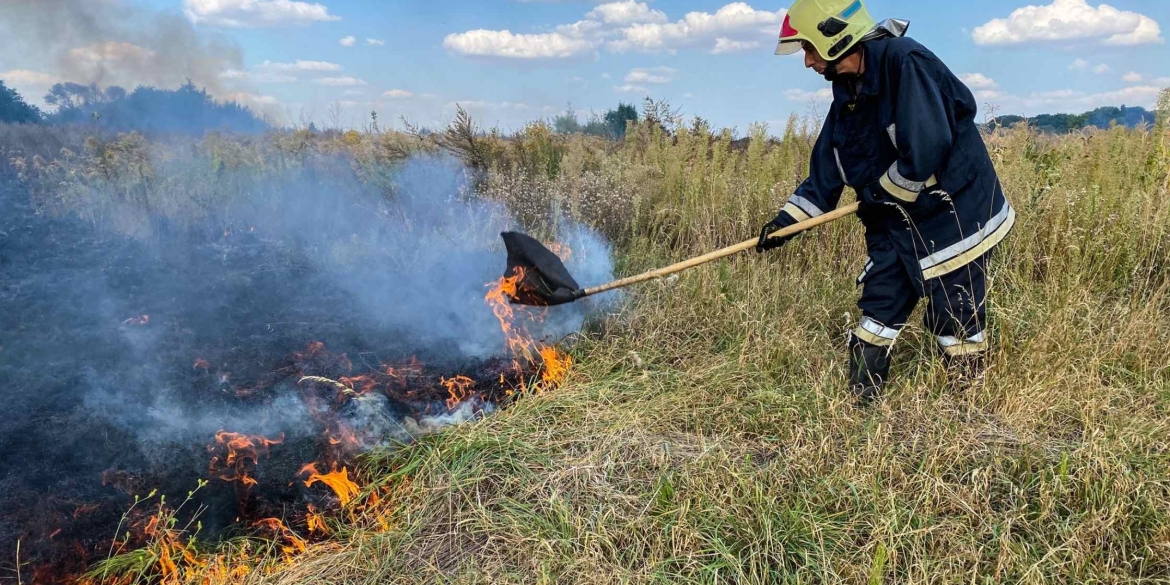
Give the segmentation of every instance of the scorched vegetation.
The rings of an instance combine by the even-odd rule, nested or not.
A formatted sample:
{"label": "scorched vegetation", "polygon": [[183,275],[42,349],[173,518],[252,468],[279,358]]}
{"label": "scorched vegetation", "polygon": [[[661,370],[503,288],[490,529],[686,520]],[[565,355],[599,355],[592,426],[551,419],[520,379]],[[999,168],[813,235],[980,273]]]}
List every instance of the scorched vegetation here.
{"label": "scorched vegetation", "polygon": [[[510,362],[477,368],[502,375],[502,390],[537,387],[503,409],[438,434],[419,433],[411,446],[379,446],[334,469],[322,462],[279,479],[330,488],[309,507],[217,544],[203,540],[177,504],[186,492],[147,497],[156,486],[138,484],[134,535],[108,534],[118,553],[90,559],[90,583],[318,584],[369,583],[731,583],[1170,582],[1170,187],[1170,94],[1155,125],[1046,136],[1023,126],[989,131],[986,141],[1021,222],[1000,253],[992,275],[994,349],[989,373],[978,379],[954,379],[934,356],[931,337],[911,326],[898,343],[889,398],[871,409],[855,409],[844,385],[845,335],[856,318],[854,281],[866,257],[859,224],[847,220],[806,235],[773,256],[746,255],[632,291],[594,309],[581,332],[562,342],[569,355],[548,367],[530,338],[508,341],[525,374],[509,378]],[[751,127],[747,139],[655,115],[631,125],[620,144],[533,124],[513,137],[478,131],[466,116],[442,134],[281,132],[250,140],[214,135],[175,148],[130,135],[75,146],[71,136],[29,137],[6,156],[36,211],[45,216],[80,218],[95,228],[147,242],[174,226],[257,202],[257,186],[326,155],[362,188],[391,192],[405,163],[421,153],[454,152],[470,168],[469,198],[505,208],[525,230],[553,239],[564,223],[579,222],[612,241],[618,274],[633,273],[749,239],[804,176],[816,125],[793,119],[786,128]],[[226,474],[262,473],[281,445],[245,436],[222,436],[222,445],[242,447]],[[343,394],[362,390],[337,367],[309,383]],[[458,378],[442,378],[452,400],[469,396]],[[362,250],[338,245],[330,253],[343,262]],[[528,323],[495,306],[502,325]],[[502,268],[502,251],[483,258]]]}

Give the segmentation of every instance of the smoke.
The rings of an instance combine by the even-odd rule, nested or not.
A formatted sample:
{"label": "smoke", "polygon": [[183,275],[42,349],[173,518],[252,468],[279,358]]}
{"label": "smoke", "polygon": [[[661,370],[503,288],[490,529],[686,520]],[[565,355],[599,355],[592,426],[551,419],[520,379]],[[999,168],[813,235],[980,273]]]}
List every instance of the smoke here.
{"label": "smoke", "polygon": [[[166,311],[215,304],[211,315],[235,312],[266,316],[268,322],[326,323],[345,328],[346,343],[358,350],[375,350],[400,357],[419,356],[427,363],[456,366],[507,354],[500,323],[484,300],[487,286],[503,276],[505,254],[498,234],[518,227],[504,205],[475,197],[467,170],[452,156],[422,156],[411,159],[390,174],[387,192],[372,188],[356,179],[341,159],[327,159],[320,170],[309,169],[274,182],[268,202],[259,208],[254,200],[236,201],[215,229],[247,231],[249,243],[208,248],[193,246],[189,234],[167,234],[160,249],[172,270],[178,262],[186,273],[183,280],[217,284],[179,291],[159,288],[160,297],[139,302],[162,308],[151,319],[165,318]],[[97,377],[83,399],[86,407],[148,443],[168,443],[180,437],[204,438],[222,428],[253,434],[296,433],[310,427],[305,409],[289,408],[283,397],[257,410],[212,407],[206,402],[185,400],[189,390],[158,383],[168,373],[153,366],[120,373],[118,385]],[[584,226],[562,219],[557,240],[573,250],[566,266],[585,283],[601,283],[612,275],[611,250],[603,238]],[[524,323],[533,337],[551,343],[580,329],[595,300],[548,309],[542,320]],[[156,352],[172,343],[153,327],[121,327],[120,334],[128,359],[135,363],[176,367]],[[254,284],[266,290],[245,292],[223,283],[225,270],[256,270],[278,259],[265,253],[278,251],[297,277]],[[88,290],[95,308],[124,306],[107,282],[73,284]],[[235,343],[232,332],[222,331],[215,316],[199,333],[222,344]],[[200,392],[216,396],[226,390],[214,375]],[[237,265],[233,254],[260,254]],[[228,171],[219,180],[227,185],[240,179]],[[155,283],[171,277],[164,273],[145,276]],[[208,261],[208,252],[222,254],[225,262]],[[108,320],[127,318],[105,308]],[[145,394],[125,390],[149,387]],[[287,387],[280,396],[291,395],[295,389]],[[300,345],[315,339],[293,340]]]}
{"label": "smoke", "polygon": [[[57,557],[75,541],[94,550],[110,537],[132,493],[184,494],[209,475],[209,446],[218,430],[283,438],[256,467],[257,491],[268,491],[276,508],[303,496],[295,482],[300,466],[320,458],[326,429],[349,428],[361,449],[398,444],[493,412],[488,395],[474,395],[450,410],[439,376],[468,375],[489,389],[512,362],[499,323],[484,300],[487,284],[501,278],[506,256],[498,232],[520,227],[503,205],[477,197],[463,165],[448,156],[420,156],[390,168],[365,168],[342,156],[310,154],[274,159],[275,163],[229,170],[219,158],[184,143],[153,160],[152,180],[175,199],[141,207],[114,184],[70,193],[81,201],[120,201],[119,205],[78,213],[87,220],[35,213],[20,185],[0,177],[0,349],[0,393],[10,414],[0,420],[0,467],[17,471],[0,478],[0,543],[23,542],[22,553],[37,558]],[[417,358],[426,365],[402,393],[370,392],[338,401],[335,389],[306,387],[299,377],[376,372]],[[609,245],[589,229],[560,217],[557,239],[573,248],[569,267],[586,286],[607,280],[612,274]],[[244,512],[234,485],[215,478],[201,493],[204,526],[210,536],[243,516],[284,514],[255,499]],[[547,310],[543,323],[524,322],[529,331],[550,343],[579,329],[593,307],[588,301]],[[79,524],[78,505],[101,504]],[[165,210],[188,209],[184,222]],[[124,229],[135,220],[148,228]],[[16,554],[0,544],[0,556]]]}
{"label": "smoke", "polygon": [[189,79],[215,95],[227,95],[220,76],[224,71],[241,69],[243,58],[240,48],[223,36],[197,31],[179,12],[152,12],[118,0],[4,0],[0,5],[0,37],[5,39],[5,51],[19,70],[45,69],[48,76],[64,81],[103,86],[115,85],[130,88],[142,85],[166,88],[178,87]]}

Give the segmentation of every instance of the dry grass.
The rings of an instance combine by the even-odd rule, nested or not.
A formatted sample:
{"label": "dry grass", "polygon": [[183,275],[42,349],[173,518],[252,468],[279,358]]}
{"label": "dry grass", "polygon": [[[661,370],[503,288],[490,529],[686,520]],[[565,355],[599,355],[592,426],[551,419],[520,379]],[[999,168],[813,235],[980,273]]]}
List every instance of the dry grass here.
{"label": "dry grass", "polygon": [[[986,139],[1021,221],[999,256],[992,275],[994,349],[989,373],[979,380],[955,380],[933,355],[930,338],[919,327],[910,327],[897,350],[889,397],[871,410],[855,410],[844,386],[845,334],[856,319],[854,279],[865,257],[859,225],[846,222],[805,236],[774,256],[744,256],[686,274],[675,285],[651,284],[596,322],[572,349],[575,367],[564,387],[401,451],[370,455],[364,476],[383,497],[381,523],[365,515],[338,524],[337,538],[290,560],[274,558],[244,577],[208,581],[260,584],[425,583],[975,583],[1170,582],[1170,213],[1168,133],[1159,127],[1047,137],[1022,129],[998,132]],[[554,206],[598,227],[619,243],[627,273],[747,238],[779,205],[804,174],[812,134],[794,121],[782,141],[769,143],[757,127],[746,150],[731,149],[729,137],[640,127],[613,153],[578,139],[561,140],[557,174],[534,173],[512,164],[484,180],[485,194],[508,201],[533,224]]]}

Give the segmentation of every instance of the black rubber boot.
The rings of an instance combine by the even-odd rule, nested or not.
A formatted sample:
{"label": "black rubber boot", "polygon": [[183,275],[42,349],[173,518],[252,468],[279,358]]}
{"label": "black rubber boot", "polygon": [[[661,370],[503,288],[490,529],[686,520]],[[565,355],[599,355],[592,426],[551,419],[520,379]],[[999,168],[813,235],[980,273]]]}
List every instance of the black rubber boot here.
{"label": "black rubber boot", "polygon": [[858,399],[858,404],[862,406],[868,405],[875,400],[881,398],[882,390],[889,378],[889,347],[869,344],[851,335],[849,339],[849,389]]}
{"label": "black rubber boot", "polygon": [[987,368],[987,359],[986,352],[975,353],[962,356],[951,356],[943,352],[943,356],[951,375],[951,381],[956,390],[963,391],[975,384],[982,381]]}
{"label": "black rubber boot", "polygon": [[867,405],[881,397],[884,385],[889,377],[889,348],[877,346],[867,343],[851,335],[850,342],[850,390],[857,398],[859,405]]}

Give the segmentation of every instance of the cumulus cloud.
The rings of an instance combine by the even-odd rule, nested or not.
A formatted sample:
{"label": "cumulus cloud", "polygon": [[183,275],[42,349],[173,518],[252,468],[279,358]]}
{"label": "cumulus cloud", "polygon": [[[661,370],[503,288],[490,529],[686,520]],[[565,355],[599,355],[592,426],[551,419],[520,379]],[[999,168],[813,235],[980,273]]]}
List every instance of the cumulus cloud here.
{"label": "cumulus cloud", "polygon": [[607,24],[620,25],[626,25],[638,23],[666,23],[669,19],[664,12],[651,9],[647,4],[633,0],[624,0],[602,4],[586,14],[586,18]]}
{"label": "cumulus cloud", "polygon": [[715,13],[691,12],[676,22],[663,24],[636,24],[621,31],[621,39],[609,42],[610,49],[619,52],[630,50],[652,51],[671,50],[714,42],[721,37],[726,39],[725,47],[730,40],[742,40],[746,37],[763,37],[780,24],[785,12],[781,10],[774,12],[755,9],[743,2],[736,2],[724,6]]}
{"label": "cumulus cloud", "polygon": [[1069,69],[1072,70],[1082,70],[1087,69],[1090,65],[1090,63],[1084,59],[1080,58],[1077,58],[1070,64]]}
{"label": "cumulus cloud", "polygon": [[617,93],[635,93],[647,95],[651,92],[649,89],[645,87],[634,84],[627,84],[619,86],[615,86],[613,90]]}
{"label": "cumulus cloud", "polygon": [[622,0],[598,5],[577,22],[555,26],[549,32],[531,33],[514,33],[509,30],[475,30],[447,35],[443,46],[453,53],[469,57],[494,58],[517,60],[550,60],[576,58],[595,54],[603,48],[616,53],[632,51],[647,52],[673,52],[684,49],[705,48],[715,55],[759,49],[765,40],[773,36],[784,14],[783,10],[774,12],[755,9],[743,2],[729,3],[713,13],[692,11],[673,23],[664,12],[651,8],[647,3],[634,0]]}
{"label": "cumulus cloud", "polygon": [[326,77],[314,79],[312,83],[320,85],[339,87],[366,86],[367,82],[361,79],[349,76],[345,76],[341,77]]}
{"label": "cumulus cloud", "polygon": [[325,5],[316,3],[288,0],[184,0],[184,13],[192,23],[234,28],[241,28],[298,25],[306,25],[318,22],[341,20],[340,18],[330,13]]}
{"label": "cumulus cloud", "polygon": [[960,75],[960,79],[970,88],[974,90],[984,90],[997,88],[999,86],[995,80],[980,73],[969,73]]}
{"label": "cumulus cloud", "polygon": [[404,99],[408,98],[413,97],[413,93],[409,91],[400,89],[393,89],[383,93],[382,96],[383,97],[391,99]]}
{"label": "cumulus cloud", "polygon": [[1122,80],[1127,83],[1137,83],[1143,81],[1143,76],[1136,72],[1128,72],[1122,76]]}
{"label": "cumulus cloud", "polygon": [[744,52],[759,49],[763,44],[758,41],[739,41],[723,37],[718,37],[711,52],[715,55],[739,52]]}
{"label": "cumulus cloud", "polygon": [[1095,8],[1085,0],[1054,0],[1051,4],[1038,6],[1030,5],[1015,10],[1006,18],[998,18],[976,28],[972,34],[975,44],[988,46],[1011,45],[1037,41],[1093,41],[1111,45],[1135,45],[1164,42],[1159,24],[1148,16],[1134,12],[1119,10],[1104,3]]}
{"label": "cumulus cloud", "polygon": [[384,40],[371,38],[366,38],[366,44],[370,46],[383,46],[386,44]]}
{"label": "cumulus cloud", "polygon": [[596,44],[586,39],[572,37],[559,32],[536,34],[514,34],[507,30],[496,31],[480,29],[446,36],[443,43],[445,48],[455,53],[471,57],[492,57],[527,60],[571,58],[591,52]]}
{"label": "cumulus cloud", "polygon": [[1093,72],[1099,75],[1108,73],[1112,70],[1108,65],[1104,64],[1099,64],[1093,68]]}
{"label": "cumulus cloud", "polygon": [[831,88],[822,88],[815,91],[810,91],[799,89],[793,89],[785,90],[784,95],[788,100],[798,102],[816,102],[821,103],[833,101],[833,93]]}
{"label": "cumulus cloud", "polygon": [[351,35],[343,38],[339,40],[339,45],[346,47],[351,47],[355,46],[356,42],[356,37]]}
{"label": "cumulus cloud", "polygon": [[653,68],[636,68],[630,71],[623,80],[628,83],[639,83],[664,84],[672,82],[675,74],[676,70],[670,67],[657,67]]}

